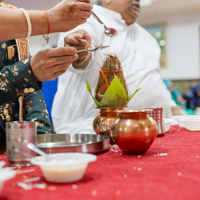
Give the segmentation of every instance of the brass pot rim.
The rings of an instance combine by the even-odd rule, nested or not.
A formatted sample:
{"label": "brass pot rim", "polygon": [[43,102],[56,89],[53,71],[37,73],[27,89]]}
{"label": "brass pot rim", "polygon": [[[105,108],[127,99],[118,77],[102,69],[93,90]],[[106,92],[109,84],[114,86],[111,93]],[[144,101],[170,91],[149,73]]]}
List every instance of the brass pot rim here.
{"label": "brass pot rim", "polygon": [[129,106],[124,106],[126,107],[94,107],[97,109],[116,109],[123,108],[127,108]]}
{"label": "brass pot rim", "polygon": [[124,114],[127,113],[138,113],[143,112],[141,113],[148,112],[148,109],[127,109],[129,110],[125,110],[115,111],[115,112]]}

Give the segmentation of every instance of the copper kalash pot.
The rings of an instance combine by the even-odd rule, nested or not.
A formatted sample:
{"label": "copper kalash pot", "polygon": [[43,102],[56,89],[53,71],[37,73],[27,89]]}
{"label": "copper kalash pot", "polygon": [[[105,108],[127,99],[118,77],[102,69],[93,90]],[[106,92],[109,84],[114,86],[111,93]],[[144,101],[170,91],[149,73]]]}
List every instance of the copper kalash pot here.
{"label": "copper kalash pot", "polygon": [[123,111],[118,111],[119,117],[112,123],[111,128],[111,136],[113,140],[118,146],[125,154],[144,154],[149,148],[157,136],[158,132],[156,122],[152,118],[147,115],[149,111],[145,110],[121,110]]}
{"label": "copper kalash pot", "polygon": [[[97,108],[100,109],[100,114],[94,119],[93,124],[93,128],[96,133],[97,134],[101,135],[105,135],[110,136],[110,127],[113,121],[115,121],[119,116],[118,112],[116,112],[124,109],[124,107],[105,107],[101,108]],[[111,137],[110,138],[110,142],[111,144],[115,144]]]}

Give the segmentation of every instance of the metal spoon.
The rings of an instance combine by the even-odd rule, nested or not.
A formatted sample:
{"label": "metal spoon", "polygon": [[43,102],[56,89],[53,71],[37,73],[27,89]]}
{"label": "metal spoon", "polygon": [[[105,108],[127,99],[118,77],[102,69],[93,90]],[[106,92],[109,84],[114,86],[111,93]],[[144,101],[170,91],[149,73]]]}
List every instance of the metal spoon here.
{"label": "metal spoon", "polygon": [[112,37],[113,37],[117,35],[117,31],[115,29],[111,28],[107,28],[105,25],[93,11],[92,14],[92,15],[100,24],[104,26],[105,30],[105,32],[104,32],[107,36]]}
{"label": "metal spoon", "polygon": [[80,53],[86,51],[92,52],[97,50],[102,47],[103,44],[100,45],[94,49],[85,49],[77,51],[77,53]]}
{"label": "metal spoon", "polygon": [[29,148],[35,152],[41,155],[42,156],[43,156],[47,159],[55,163],[58,163],[58,161],[50,156],[48,155],[37,147],[37,146],[32,143],[29,143],[27,144],[28,148]]}
{"label": "metal spoon", "polygon": [[[96,48],[99,47],[97,46],[91,42],[87,41],[83,39],[80,39],[76,38],[76,40],[88,43],[92,45]],[[100,46],[100,49],[103,50],[105,48],[111,47],[107,45],[104,46]]]}

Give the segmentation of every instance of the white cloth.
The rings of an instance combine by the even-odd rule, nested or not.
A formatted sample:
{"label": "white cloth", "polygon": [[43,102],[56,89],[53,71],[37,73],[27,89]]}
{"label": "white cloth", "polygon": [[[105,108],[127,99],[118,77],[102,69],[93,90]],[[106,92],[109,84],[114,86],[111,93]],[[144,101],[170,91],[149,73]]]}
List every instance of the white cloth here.
{"label": "white cloth", "polygon": [[[132,94],[137,88],[142,88],[129,103],[128,108],[139,109],[153,107],[165,107],[165,117],[172,117],[170,104],[171,100],[171,96],[161,78],[159,67],[160,48],[154,38],[144,29],[136,23],[129,26],[126,25],[120,14],[102,7],[95,5],[94,7],[94,11],[108,27],[114,27],[118,32],[118,36],[111,38],[104,34],[104,28],[91,16],[86,23],[71,31],[72,32],[76,30],[84,29],[91,35],[93,43],[97,45],[101,43],[111,46],[107,49],[96,51],[93,55],[93,59],[85,69],[77,70],[70,66],[66,73],[59,77],[58,88],[53,104],[52,115],[54,127],[57,133],[94,133],[92,122],[99,112],[96,108],[93,100],[86,88],[86,80],[90,83],[93,94],[98,80],[100,67],[105,56],[104,53],[116,53],[121,61],[126,82],[129,90],[129,94]],[[64,38],[69,32],[67,33],[61,33],[59,37],[58,46],[64,46]]]}

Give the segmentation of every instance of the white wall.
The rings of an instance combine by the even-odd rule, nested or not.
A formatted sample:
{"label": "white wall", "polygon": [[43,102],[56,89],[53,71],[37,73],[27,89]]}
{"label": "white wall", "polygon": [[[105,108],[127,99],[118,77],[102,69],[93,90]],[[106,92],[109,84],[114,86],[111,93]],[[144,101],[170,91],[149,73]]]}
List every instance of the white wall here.
{"label": "white wall", "polygon": [[50,48],[54,46],[57,46],[58,35],[60,34],[56,33],[53,33],[55,34],[50,34],[49,36],[50,40],[48,44],[46,42],[44,38],[42,37],[44,36],[34,36],[29,38],[30,54],[33,55],[39,51],[40,50]]}
{"label": "white wall", "polygon": [[200,26],[200,13],[194,13],[192,14],[182,15],[148,21],[142,21],[141,25],[149,25],[166,22],[167,24],[166,34],[167,46],[167,68],[161,70],[162,77],[172,79],[172,80],[176,79],[180,80],[181,79],[200,79],[200,30],[199,32]]}

